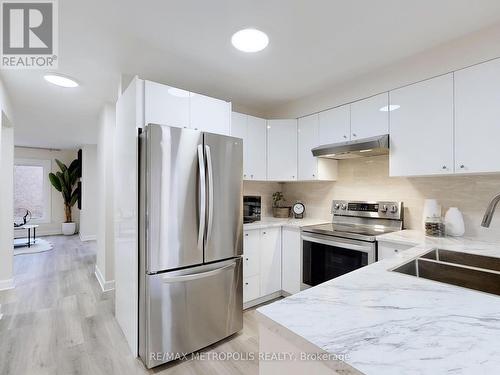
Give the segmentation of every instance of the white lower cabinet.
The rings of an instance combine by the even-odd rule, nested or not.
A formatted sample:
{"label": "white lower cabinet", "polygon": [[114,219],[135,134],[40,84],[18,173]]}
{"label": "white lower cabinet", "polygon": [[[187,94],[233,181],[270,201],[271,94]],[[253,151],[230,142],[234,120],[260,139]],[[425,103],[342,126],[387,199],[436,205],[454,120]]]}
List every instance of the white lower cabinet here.
{"label": "white lower cabinet", "polygon": [[244,241],[243,286],[243,301],[246,303],[281,291],[281,227],[273,227],[264,229],[244,230]]}
{"label": "white lower cabinet", "polygon": [[244,277],[243,280],[243,302],[245,303],[256,299],[260,297],[260,278],[259,274],[254,276],[248,277]]}
{"label": "white lower cabinet", "polygon": [[260,271],[260,230],[250,230],[244,232],[244,238],[243,271],[243,276],[244,278],[252,276],[259,275]]}
{"label": "white lower cabinet", "polygon": [[261,295],[264,296],[281,290],[281,228],[279,227],[262,229],[261,234],[260,274],[261,283],[260,284]]}
{"label": "white lower cabinet", "polygon": [[282,228],[282,290],[287,293],[290,294],[298,293],[300,290],[302,270],[301,263],[301,245],[300,228]]}
{"label": "white lower cabinet", "polygon": [[390,242],[380,241],[378,243],[378,260],[381,260],[393,257],[402,252],[416,246],[416,244],[402,244]]}

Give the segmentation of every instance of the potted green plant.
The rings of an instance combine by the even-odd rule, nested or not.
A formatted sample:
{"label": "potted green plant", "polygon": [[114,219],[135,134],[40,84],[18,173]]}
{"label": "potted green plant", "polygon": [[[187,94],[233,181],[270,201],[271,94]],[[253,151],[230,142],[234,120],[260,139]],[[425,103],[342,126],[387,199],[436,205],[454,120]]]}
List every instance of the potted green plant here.
{"label": "potted green plant", "polygon": [[49,173],[49,179],[53,187],[62,194],[64,202],[65,217],[65,221],[62,225],[62,233],[65,235],[73,235],[76,230],[76,224],[72,219],[72,208],[78,200],[79,191],[77,185],[80,174],[80,167],[77,159],[73,160],[69,166],[67,166],[56,158],[55,161],[61,170],[55,173]]}
{"label": "potted green plant", "polygon": [[290,215],[290,207],[288,207],[284,205],[285,201],[285,199],[282,193],[283,192],[276,192],[272,194],[273,206],[273,216],[279,218],[288,218]]}

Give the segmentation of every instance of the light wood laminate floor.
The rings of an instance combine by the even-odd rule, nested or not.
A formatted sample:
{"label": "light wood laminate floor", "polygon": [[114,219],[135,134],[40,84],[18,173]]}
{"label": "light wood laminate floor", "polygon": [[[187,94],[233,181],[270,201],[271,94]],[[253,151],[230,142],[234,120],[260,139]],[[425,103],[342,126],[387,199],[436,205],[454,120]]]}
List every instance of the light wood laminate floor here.
{"label": "light wood laminate floor", "polygon": [[[139,360],[132,356],[113,314],[114,307],[113,292],[102,293],[94,274],[96,241],[81,242],[78,237],[51,236],[45,238],[54,244],[54,250],[44,253],[14,256],[15,289],[0,292],[0,301],[3,317],[0,321],[0,375],[35,375],[74,374],[105,375],[149,374],[242,374],[249,375],[258,374],[258,361],[205,361],[197,360],[179,361],[147,371]],[[244,313],[244,327],[243,331],[207,349],[208,352],[258,352],[258,332],[253,309]]]}

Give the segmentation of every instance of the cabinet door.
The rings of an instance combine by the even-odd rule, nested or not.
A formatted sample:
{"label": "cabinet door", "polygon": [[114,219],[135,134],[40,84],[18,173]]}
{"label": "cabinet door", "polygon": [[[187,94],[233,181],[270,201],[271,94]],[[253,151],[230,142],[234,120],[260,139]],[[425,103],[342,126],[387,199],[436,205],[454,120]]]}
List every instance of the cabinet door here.
{"label": "cabinet door", "polygon": [[190,127],[199,130],[211,133],[226,135],[230,135],[231,107],[231,103],[199,94],[191,93],[190,100]]}
{"label": "cabinet door", "polygon": [[267,147],[268,151],[268,180],[283,181],[297,180],[297,120],[268,120],[268,124],[267,135],[268,143]]}
{"label": "cabinet door", "polygon": [[453,121],[453,73],[407,86],[390,92],[390,105],[400,105],[400,108],[390,112],[390,176],[410,176],[448,174],[453,173],[453,134],[454,130]]}
{"label": "cabinet door", "polygon": [[282,228],[282,290],[291,294],[297,293],[300,291],[301,279],[301,245],[300,230],[297,228]]}
{"label": "cabinet door", "polygon": [[317,169],[318,165],[317,158],[312,155],[311,149],[319,145],[319,114],[315,114],[298,119],[298,180],[313,180],[317,179]]}
{"label": "cabinet door", "polygon": [[319,144],[326,144],[342,142],[350,140],[350,105],[348,104],[319,113]]}
{"label": "cabinet door", "polygon": [[389,130],[389,118],[388,103],[389,105],[388,93],[384,93],[352,103],[351,104],[351,138],[352,140],[371,137],[381,135],[388,134]]}
{"label": "cabinet door", "polygon": [[245,303],[256,299],[260,297],[260,280],[258,275],[250,277],[247,277],[243,279],[243,302]]}
{"label": "cabinet door", "polygon": [[231,123],[231,136],[236,137],[243,139],[243,178],[246,179],[249,174],[248,171],[248,157],[249,149],[248,145],[247,128],[247,115],[235,112],[232,112]]}
{"label": "cabinet door", "polygon": [[455,173],[500,172],[500,152],[498,146],[498,142],[500,138],[500,60],[496,59],[455,72]]}
{"label": "cabinet door", "polygon": [[189,127],[189,108],[190,92],[150,81],[145,81],[144,90],[144,110],[145,124],[153,123],[178,127]]}
{"label": "cabinet door", "polygon": [[266,161],[267,147],[266,143],[267,129],[267,120],[251,116],[247,116],[247,155],[246,153],[247,161],[247,179],[252,180],[266,180],[267,172]]}
{"label": "cabinet door", "polygon": [[277,227],[269,228],[261,230],[260,272],[260,281],[261,297],[281,290],[281,228]]}
{"label": "cabinet door", "polygon": [[244,232],[243,253],[243,277],[247,277],[252,276],[259,274],[260,270],[260,230],[249,230]]}

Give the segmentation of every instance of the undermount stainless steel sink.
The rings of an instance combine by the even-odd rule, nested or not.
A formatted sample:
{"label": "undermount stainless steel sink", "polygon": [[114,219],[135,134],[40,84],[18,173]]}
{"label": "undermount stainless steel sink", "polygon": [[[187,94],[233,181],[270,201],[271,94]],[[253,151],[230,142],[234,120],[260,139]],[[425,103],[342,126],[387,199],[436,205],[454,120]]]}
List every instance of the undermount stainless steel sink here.
{"label": "undermount stainless steel sink", "polygon": [[392,271],[467,288],[497,295],[500,295],[500,259],[492,257],[439,249],[434,249],[392,270]]}

